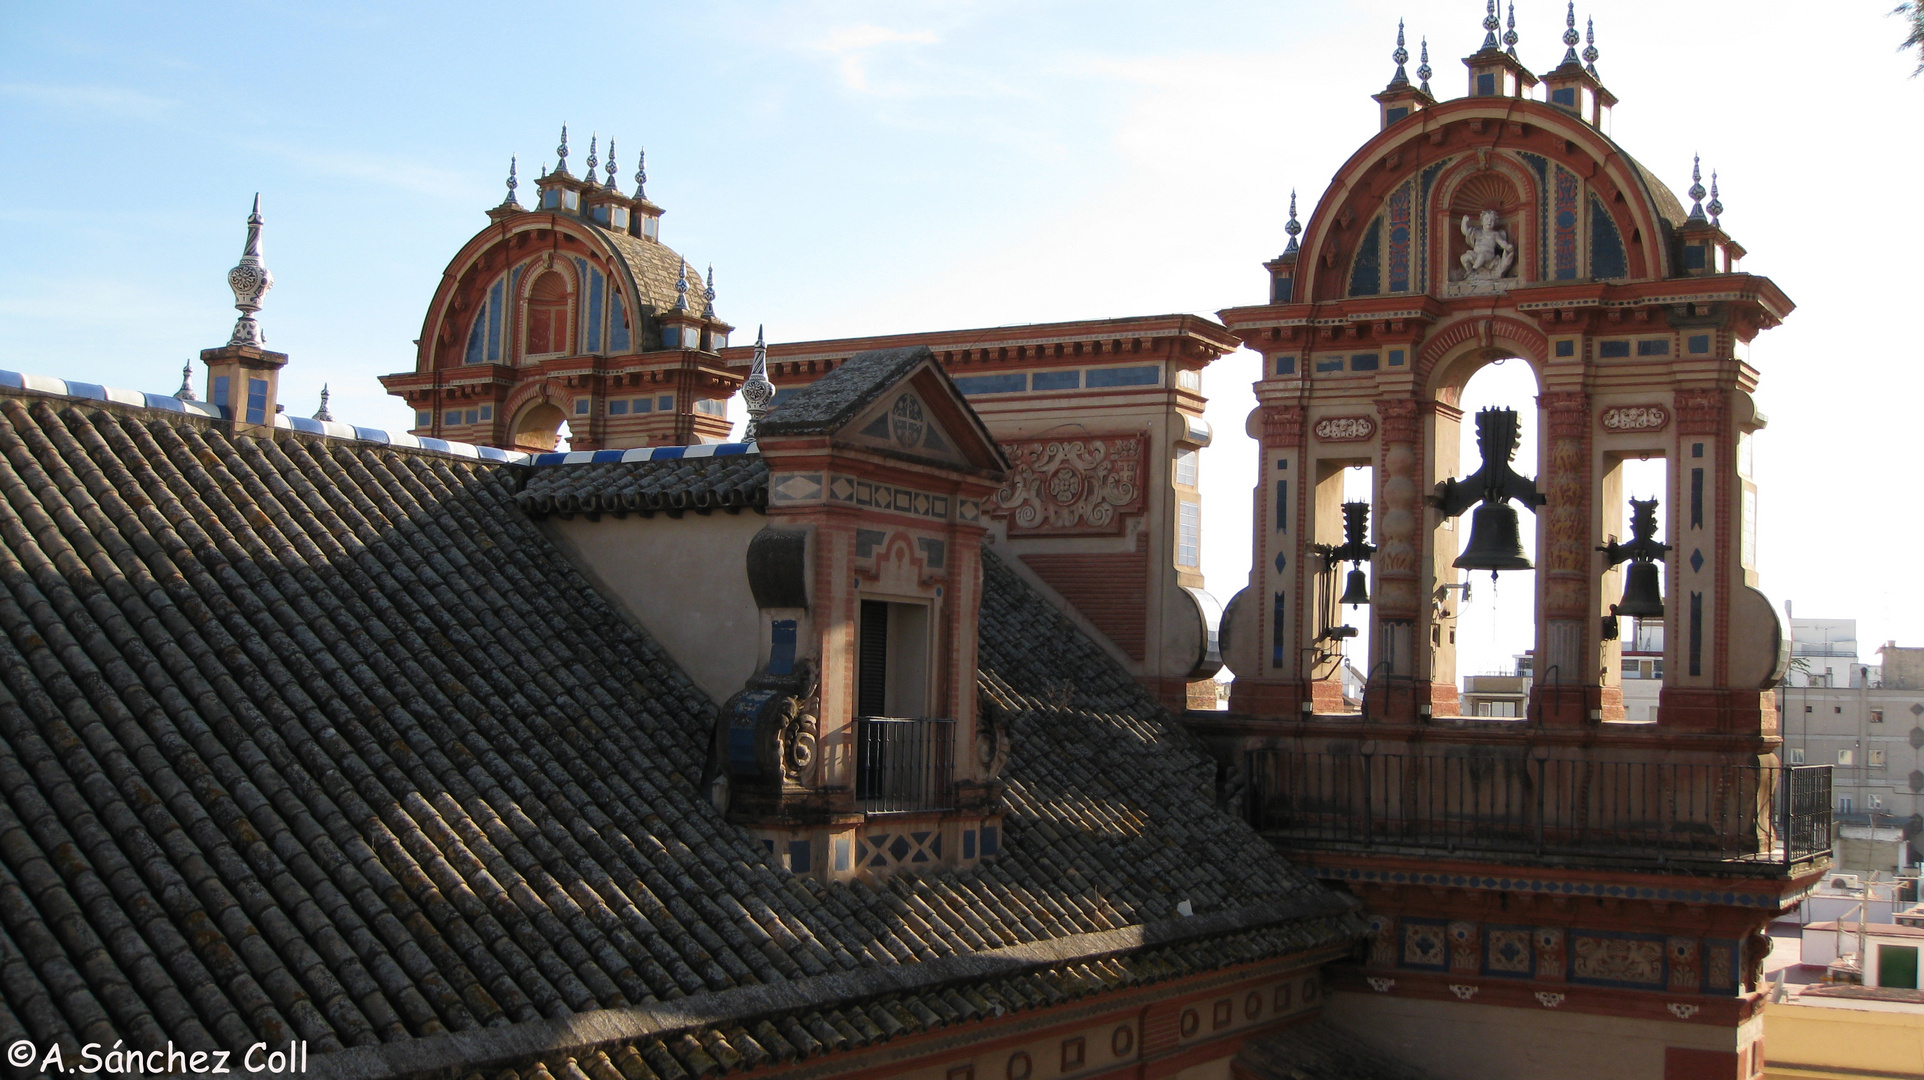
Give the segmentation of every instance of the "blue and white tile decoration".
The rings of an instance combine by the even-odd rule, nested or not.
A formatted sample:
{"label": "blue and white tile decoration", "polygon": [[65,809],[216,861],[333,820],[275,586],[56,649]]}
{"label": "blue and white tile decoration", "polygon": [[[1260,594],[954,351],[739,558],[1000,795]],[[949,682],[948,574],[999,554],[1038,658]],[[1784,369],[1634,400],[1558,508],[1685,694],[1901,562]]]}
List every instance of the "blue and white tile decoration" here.
{"label": "blue and white tile decoration", "polygon": [[[759,452],[753,443],[730,443],[535,454],[351,425],[335,421],[321,421],[280,413],[275,416],[275,427],[333,438],[442,452],[455,456],[502,463],[544,465],[648,461],[750,454]],[[219,419],[227,418],[225,409],[199,401],[184,401],[169,395],[151,394],[56,378],[0,370],[0,386],[51,396],[97,401]]]}

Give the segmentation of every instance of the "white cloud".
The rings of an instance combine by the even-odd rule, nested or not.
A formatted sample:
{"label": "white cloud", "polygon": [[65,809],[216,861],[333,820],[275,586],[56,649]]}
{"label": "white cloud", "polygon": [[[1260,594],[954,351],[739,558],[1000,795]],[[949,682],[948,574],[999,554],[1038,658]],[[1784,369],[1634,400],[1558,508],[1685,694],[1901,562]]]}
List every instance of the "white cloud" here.
{"label": "white cloud", "polygon": [[[860,93],[879,92],[870,84],[869,67],[872,52],[884,46],[917,44],[922,45],[938,44],[940,38],[932,31],[904,31],[868,24],[855,24],[831,30],[828,35],[813,44],[811,48],[834,55],[844,88]],[[896,92],[898,86],[880,92]]]}

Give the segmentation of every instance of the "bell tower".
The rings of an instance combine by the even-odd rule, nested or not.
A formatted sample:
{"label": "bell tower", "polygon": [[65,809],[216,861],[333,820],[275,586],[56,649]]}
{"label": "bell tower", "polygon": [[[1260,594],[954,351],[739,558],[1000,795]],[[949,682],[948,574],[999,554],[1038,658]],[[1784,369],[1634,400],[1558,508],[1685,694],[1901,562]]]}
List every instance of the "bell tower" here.
{"label": "bell tower", "polygon": [[[1608,1060],[1624,1076],[1751,1076],[1757,1069],[1763,927],[1811,887],[1829,860],[1829,768],[1783,765],[1772,693],[1788,657],[1780,619],[1757,579],[1758,490],[1748,447],[1766,424],[1752,397],[1759,375],[1739,350],[1794,307],[1773,281],[1738,270],[1741,255],[1694,168],[1686,207],[1601,126],[1613,98],[1596,75],[1594,29],[1581,56],[1574,8],[1567,9],[1562,63],[1539,79],[1521,62],[1513,11],[1505,25],[1490,0],[1464,98],[1434,102],[1398,73],[1378,100],[1382,121],[1300,225],[1292,206],[1289,251],[1269,264],[1268,302],[1219,312],[1264,365],[1247,431],[1261,445],[1249,581],[1224,613],[1221,653],[1234,675],[1229,714],[1189,713],[1190,725],[1219,755],[1226,797],[1295,861],[1361,896],[1372,927],[1367,960],[1339,972],[1336,1017],[1437,1062],[1438,1075],[1536,1076],[1533,1063],[1462,1051],[1461,1023],[1512,1024],[1540,1043]],[[1534,660],[1521,717],[1463,716],[1459,704],[1455,629],[1472,575],[1534,578]],[[1624,714],[1618,637],[1625,614],[1665,626],[1664,686],[1654,720]],[[1479,461],[1460,461],[1463,387],[1485,364],[1527,363],[1536,384],[1535,408],[1484,410],[1473,417]],[[1624,462],[1660,458],[1666,479],[1656,501],[1623,499]],[[1369,505],[1345,505],[1343,478],[1352,464],[1372,469]],[[1343,685],[1346,654],[1368,644],[1361,698]],[[1535,435],[1534,460],[1513,460],[1522,433]]]}

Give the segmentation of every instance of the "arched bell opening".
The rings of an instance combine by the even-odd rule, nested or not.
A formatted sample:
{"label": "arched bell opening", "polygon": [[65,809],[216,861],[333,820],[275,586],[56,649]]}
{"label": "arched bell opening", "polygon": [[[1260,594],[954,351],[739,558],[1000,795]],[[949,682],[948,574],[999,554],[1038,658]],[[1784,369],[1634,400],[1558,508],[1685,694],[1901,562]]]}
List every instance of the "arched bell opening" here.
{"label": "arched bell opening", "polygon": [[512,429],[512,448],[518,451],[540,453],[565,449],[571,435],[567,428],[567,416],[560,407],[550,402],[538,401],[527,406],[515,417]]}
{"label": "arched bell opening", "polygon": [[1309,558],[1307,647],[1302,658],[1306,678],[1316,685],[1317,713],[1325,715],[1367,715],[1374,702],[1367,695],[1376,625],[1373,601],[1376,591],[1373,536],[1377,507],[1374,479],[1376,474],[1368,443],[1345,445],[1329,444],[1313,461],[1309,475],[1312,488]]}
{"label": "arched bell opening", "polygon": [[1601,454],[1601,473],[1597,487],[1599,528],[1598,585],[1600,720],[1604,723],[1653,724],[1657,721],[1671,593],[1674,545],[1668,542],[1672,485],[1666,451],[1660,440],[1646,444],[1606,449]]}
{"label": "arched bell opening", "polygon": [[[1545,475],[1543,381],[1536,365],[1520,348],[1499,341],[1466,349],[1437,364],[1430,381],[1435,399],[1430,444],[1432,454],[1424,493],[1430,504],[1428,679],[1435,686],[1457,689],[1456,716],[1487,721],[1523,721],[1529,717],[1532,691],[1546,679],[1576,682],[1579,674],[1559,668],[1545,672],[1538,660],[1541,551],[1549,514],[1523,497],[1474,502],[1452,517],[1433,504],[1444,482],[1473,483],[1487,465],[1479,443],[1478,414],[1488,408],[1515,412],[1515,446],[1505,464],[1519,476],[1532,481]],[[1526,565],[1528,569],[1468,569],[1458,563],[1486,560],[1495,551],[1505,565]]]}

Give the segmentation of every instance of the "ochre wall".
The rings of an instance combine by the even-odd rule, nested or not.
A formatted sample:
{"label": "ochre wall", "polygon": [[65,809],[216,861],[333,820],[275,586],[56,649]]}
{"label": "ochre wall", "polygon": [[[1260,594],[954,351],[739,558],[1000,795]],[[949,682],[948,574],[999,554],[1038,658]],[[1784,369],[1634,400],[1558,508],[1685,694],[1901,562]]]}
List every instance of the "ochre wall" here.
{"label": "ochre wall", "polygon": [[758,610],[748,583],[745,558],[749,541],[769,520],[759,513],[727,514],[612,518],[546,518],[541,526],[569,558],[603,594],[633,617],[708,695],[720,703],[740,689],[754,669],[759,649]]}
{"label": "ochre wall", "polygon": [[1787,1080],[1811,1078],[1860,1080],[1865,1077],[1924,1077],[1924,1006],[1892,1005],[1893,1011],[1775,1003],[1764,1007],[1765,1080]]}

